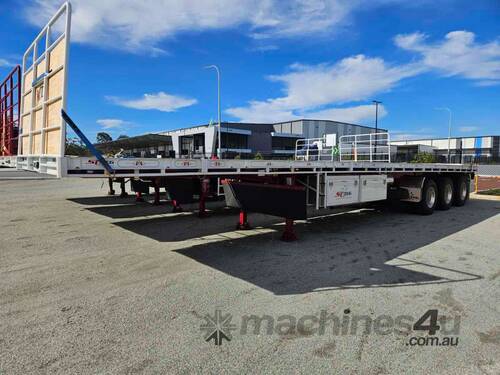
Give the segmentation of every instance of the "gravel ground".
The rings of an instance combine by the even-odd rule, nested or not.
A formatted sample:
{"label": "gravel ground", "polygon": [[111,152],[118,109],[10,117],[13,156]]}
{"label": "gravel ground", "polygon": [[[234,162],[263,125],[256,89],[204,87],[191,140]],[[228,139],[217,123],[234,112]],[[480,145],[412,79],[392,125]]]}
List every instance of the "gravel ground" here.
{"label": "gravel ground", "polygon": [[[254,230],[234,231],[236,213],[213,204],[210,218],[202,219],[189,212],[173,214],[168,206],[153,207],[147,203],[135,204],[132,198],[107,197],[101,180],[66,179],[60,180],[0,180],[0,287],[0,374],[59,373],[63,374],[204,373],[347,373],[370,374],[432,373],[447,374],[500,374],[500,261],[500,201],[473,199],[465,206],[425,217],[386,210],[359,210],[319,217],[296,225],[300,240],[291,244],[279,241],[282,220],[262,215],[248,215]],[[429,309],[437,309],[442,327],[434,337],[458,337],[458,346],[408,346],[411,337],[429,337],[427,332],[404,329],[392,324],[407,315],[409,327]],[[199,330],[202,324],[209,326],[205,317],[216,315],[216,309],[227,322],[220,328],[232,341],[223,340],[220,346],[203,338],[212,332]],[[265,318],[257,335],[251,327],[245,333],[243,327],[251,316]],[[344,324],[336,331],[335,318]]]}

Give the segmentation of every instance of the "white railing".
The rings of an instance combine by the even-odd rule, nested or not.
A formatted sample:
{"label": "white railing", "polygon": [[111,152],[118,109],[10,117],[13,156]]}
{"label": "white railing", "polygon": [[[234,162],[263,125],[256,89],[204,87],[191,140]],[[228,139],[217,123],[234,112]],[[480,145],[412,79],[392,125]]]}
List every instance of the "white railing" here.
{"label": "white railing", "polygon": [[338,149],[336,146],[336,134],[326,134],[324,137],[320,138],[299,139],[296,141],[295,156],[295,160],[317,161],[322,160],[338,160]]}
{"label": "white railing", "polygon": [[340,161],[359,161],[382,162],[391,162],[391,154],[390,137],[389,133],[370,133],[368,134],[347,135],[339,137],[339,147]]}

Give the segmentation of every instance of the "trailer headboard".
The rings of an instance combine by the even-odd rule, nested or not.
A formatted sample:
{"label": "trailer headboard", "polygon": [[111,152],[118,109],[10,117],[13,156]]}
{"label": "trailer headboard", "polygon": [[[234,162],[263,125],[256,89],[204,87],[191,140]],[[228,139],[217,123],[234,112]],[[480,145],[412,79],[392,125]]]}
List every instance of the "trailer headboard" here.
{"label": "trailer headboard", "polygon": [[21,106],[21,118],[18,151],[18,156],[27,156],[21,162],[21,167],[28,169],[34,169],[47,173],[60,175],[60,159],[64,156],[66,137],[66,127],[61,115],[61,109],[66,109],[68,62],[71,16],[71,3],[65,2],[41,31],[26,51],[23,57],[22,71]]}

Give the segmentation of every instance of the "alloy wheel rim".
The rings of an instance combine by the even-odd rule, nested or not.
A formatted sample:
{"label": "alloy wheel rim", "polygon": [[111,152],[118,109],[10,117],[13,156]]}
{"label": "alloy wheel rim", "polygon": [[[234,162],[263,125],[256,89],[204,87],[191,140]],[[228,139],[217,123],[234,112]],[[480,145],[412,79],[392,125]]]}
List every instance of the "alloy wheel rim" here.
{"label": "alloy wheel rim", "polygon": [[434,206],[436,199],[436,192],[434,188],[432,187],[427,190],[426,198],[426,202],[428,207],[431,208]]}
{"label": "alloy wheel rim", "polygon": [[461,184],[460,195],[462,200],[465,200],[467,192],[466,185],[467,184],[463,183]]}
{"label": "alloy wheel rim", "polygon": [[451,202],[452,198],[452,188],[450,184],[447,184],[445,188],[445,192],[444,196],[446,204],[449,204]]}

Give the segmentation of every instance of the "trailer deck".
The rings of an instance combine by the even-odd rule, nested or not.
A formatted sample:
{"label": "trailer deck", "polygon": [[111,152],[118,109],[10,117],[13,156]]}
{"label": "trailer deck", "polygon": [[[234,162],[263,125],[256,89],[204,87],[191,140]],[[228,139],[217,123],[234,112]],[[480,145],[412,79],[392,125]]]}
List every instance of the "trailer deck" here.
{"label": "trailer deck", "polygon": [[60,177],[105,178],[109,177],[120,178],[133,178],[167,176],[201,177],[206,176],[227,176],[250,175],[263,176],[284,174],[288,175],[326,173],[333,174],[343,174],[353,172],[361,174],[394,173],[472,173],[477,169],[473,165],[455,164],[380,162],[358,161],[330,161],[276,160],[249,160],[227,159],[218,160],[202,159],[130,158],[104,158],[113,167],[114,173],[110,174],[96,158],[90,157],[74,157],[68,156],[60,158],[44,157],[16,156],[18,157],[0,157],[0,165],[50,174],[51,170],[55,171],[59,165],[62,169]]}

